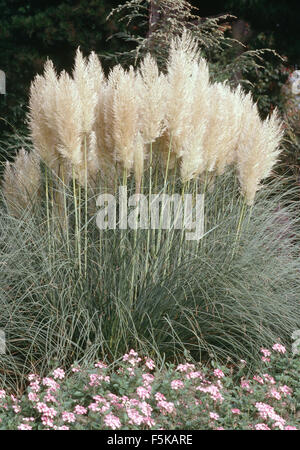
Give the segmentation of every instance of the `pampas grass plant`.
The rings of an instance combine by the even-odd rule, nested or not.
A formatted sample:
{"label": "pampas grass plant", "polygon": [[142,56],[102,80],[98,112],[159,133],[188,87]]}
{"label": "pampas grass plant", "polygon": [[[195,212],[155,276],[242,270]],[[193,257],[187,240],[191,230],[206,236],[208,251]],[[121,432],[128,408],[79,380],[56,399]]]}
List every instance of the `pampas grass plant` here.
{"label": "pampas grass plant", "polygon": [[[36,77],[31,87],[29,121],[34,150],[29,155],[22,150],[14,164],[6,167],[3,185],[3,206],[0,211],[1,237],[0,312],[0,326],[7,335],[7,353],[0,356],[2,364],[1,378],[7,383],[21,383],[27,371],[46,372],[52,364],[68,366],[70,362],[100,358],[115,359],[132,346],[160,359],[179,360],[183,354],[199,360],[211,356],[234,361],[246,356],[255,366],[259,347],[271,344],[278,336],[286,342],[292,331],[299,328],[299,258],[297,251],[299,224],[294,207],[283,193],[283,181],[270,181],[264,189],[259,189],[278,158],[282,128],[276,112],[265,121],[261,120],[252,99],[239,88],[232,90],[224,83],[211,83],[206,62],[199,54],[195,41],[187,31],[172,41],[166,74],[161,74],[154,59],[147,55],[138,69],[114,67],[106,79],[95,53],[86,60],[78,49],[72,74],[56,73],[51,62],[47,62],[43,76]],[[200,241],[185,240],[185,230],[177,228],[175,218],[165,230],[160,216],[158,230],[140,227],[100,230],[96,226],[97,198],[100,193],[117,194],[120,184],[127,188],[129,197],[132,193],[193,195],[204,194],[204,232]],[[12,202],[22,211],[17,216],[13,213]],[[14,190],[21,182],[22,186],[20,197]],[[134,221],[140,217],[131,212]],[[22,175],[25,169],[29,179]]]}

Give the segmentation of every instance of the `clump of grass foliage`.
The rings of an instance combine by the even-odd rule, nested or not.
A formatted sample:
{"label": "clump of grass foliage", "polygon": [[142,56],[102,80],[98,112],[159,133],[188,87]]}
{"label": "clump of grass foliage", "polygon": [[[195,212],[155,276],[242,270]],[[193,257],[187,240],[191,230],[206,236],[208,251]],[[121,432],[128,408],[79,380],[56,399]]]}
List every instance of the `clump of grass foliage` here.
{"label": "clump of grass foliage", "polygon": [[[139,71],[116,66],[105,80],[100,63],[93,53],[87,62],[78,51],[72,78],[64,72],[58,78],[51,63],[47,63],[44,77],[38,76],[32,86],[29,118],[34,149],[29,155],[22,149],[13,165],[8,163],[4,174],[3,203],[0,212],[1,235],[0,240],[0,327],[6,335],[6,353],[1,355],[1,380],[7,384],[22,385],[28,371],[45,374],[53,365],[66,367],[76,361],[115,360],[132,347],[157,359],[180,360],[183,356],[202,361],[212,355],[218,359],[236,361],[246,357],[254,365],[259,363],[258,353],[260,346],[269,346],[279,337],[285,344],[295,329],[299,329],[299,221],[291,193],[285,191],[283,181],[275,180],[260,190],[260,182],[269,175],[279,155],[281,125],[276,113],[262,122],[250,96],[238,89],[232,92],[225,84],[210,84],[206,63],[199,55],[195,42],[185,31],[182,37],[172,42],[167,74],[159,74],[154,58],[147,56]],[[96,200],[100,193],[116,194],[120,184],[127,186],[128,194],[173,193],[204,194],[204,234],[199,241],[186,241],[184,229],[176,229],[173,221],[169,229],[125,229],[99,230],[96,224],[97,209]]]}
{"label": "clump of grass foliage", "polygon": [[65,367],[76,361],[90,361],[100,356],[112,361],[130,347],[147,350],[154,358],[176,360],[189,353],[195,360],[203,360],[212,354],[219,359],[236,361],[246,355],[252,364],[256,365],[258,349],[273,342],[277,333],[283,342],[288,342],[292,331],[299,327],[299,265],[298,246],[294,243],[299,237],[299,220],[287,194],[282,194],[283,184],[276,182],[260,193],[253,209],[245,214],[238,242],[236,238],[241,209],[238,188],[232,189],[232,179],[217,179],[214,190],[205,195],[206,226],[209,231],[200,243],[181,239],[181,230],[162,231],[160,248],[155,250],[159,237],[159,230],[151,231],[151,248],[146,253],[148,232],[144,230],[113,230],[100,233],[92,219],[88,226],[86,254],[88,263],[86,276],[80,275],[76,252],[75,219],[70,215],[69,248],[63,231],[55,219],[51,220],[52,232],[49,237],[45,213],[35,216],[25,211],[22,220],[14,218],[1,209],[1,257],[0,326],[5,332],[7,341],[6,354],[1,356],[1,379],[7,383],[20,383],[25,375],[34,370],[44,374],[56,363]]}

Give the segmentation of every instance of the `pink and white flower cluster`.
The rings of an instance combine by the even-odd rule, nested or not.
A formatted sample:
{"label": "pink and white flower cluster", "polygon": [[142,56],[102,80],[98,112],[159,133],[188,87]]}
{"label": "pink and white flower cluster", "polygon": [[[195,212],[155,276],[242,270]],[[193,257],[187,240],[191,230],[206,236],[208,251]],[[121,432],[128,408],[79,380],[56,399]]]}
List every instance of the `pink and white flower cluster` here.
{"label": "pink and white flower cluster", "polygon": [[[69,375],[63,368],[57,368],[48,376],[42,378],[35,374],[28,375],[28,392],[20,398],[8,394],[4,389],[0,390],[0,430],[4,425],[6,415],[11,414],[14,418],[15,428],[21,430],[44,429],[62,430],[75,429],[144,429],[155,428],[160,429],[185,428],[186,420],[195,427],[219,430],[227,428],[239,429],[239,422],[247,429],[262,430],[293,430],[297,428],[290,421],[285,408],[292,401],[293,389],[289,386],[278,383],[276,376],[269,373],[270,367],[248,379],[242,376],[238,386],[231,384],[230,369],[225,367],[219,368],[197,367],[192,363],[179,364],[175,369],[171,368],[160,371],[156,369],[154,361],[148,357],[141,357],[133,349],[124,355],[119,367],[112,369],[103,361],[96,362],[91,370],[75,366],[70,368]],[[281,359],[287,350],[279,343],[275,343],[271,350],[262,347],[261,352],[269,365],[274,355]],[[242,367],[247,367],[244,359]]]}

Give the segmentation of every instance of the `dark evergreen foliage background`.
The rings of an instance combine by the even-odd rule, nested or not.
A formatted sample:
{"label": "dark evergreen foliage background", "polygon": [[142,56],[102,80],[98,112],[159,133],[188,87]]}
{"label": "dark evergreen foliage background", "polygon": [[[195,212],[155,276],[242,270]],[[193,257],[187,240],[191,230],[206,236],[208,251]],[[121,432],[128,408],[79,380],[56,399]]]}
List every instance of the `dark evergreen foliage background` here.
{"label": "dark evergreen foliage background", "polygon": [[[0,96],[0,118],[5,119],[0,121],[0,139],[13,131],[13,126],[20,132],[26,129],[24,121],[28,98],[29,85],[35,74],[41,72],[46,59],[51,58],[59,70],[63,69],[70,70],[75,51],[79,45],[85,54],[92,50],[101,53],[126,50],[127,44],[119,38],[107,39],[112,35],[122,30],[125,25],[113,18],[106,22],[107,16],[113,7],[117,6],[122,0],[54,0],[50,1],[30,0],[25,2],[20,0],[0,0],[0,69],[6,71],[7,81],[7,96]],[[198,13],[202,18],[225,13],[230,13],[247,22],[250,31],[245,39],[246,48],[273,48],[286,57],[286,65],[300,65],[300,33],[299,22],[300,2],[296,0],[283,1],[279,0],[214,0],[210,1],[190,1],[194,6],[198,7]],[[268,81],[270,77],[276,82],[280,77],[272,67],[266,71],[267,85],[257,86],[257,90],[269,88]],[[109,62],[104,60],[104,65],[108,70]]]}

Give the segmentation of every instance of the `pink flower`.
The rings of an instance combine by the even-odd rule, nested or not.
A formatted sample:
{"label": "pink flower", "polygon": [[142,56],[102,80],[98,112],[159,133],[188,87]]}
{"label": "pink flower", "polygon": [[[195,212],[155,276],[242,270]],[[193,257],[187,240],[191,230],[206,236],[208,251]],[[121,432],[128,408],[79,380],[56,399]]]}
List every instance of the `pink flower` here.
{"label": "pink flower", "polygon": [[128,371],[130,376],[134,376],[135,375],[135,371],[134,368],[128,367],[126,370]]}
{"label": "pink flower", "polygon": [[148,373],[144,374],[143,373],[142,377],[144,381],[144,386],[147,386],[153,382],[154,378],[155,377],[151,374]]}
{"label": "pink flower", "polygon": [[[102,413],[103,413],[110,409],[111,405],[110,404],[105,398],[98,395],[97,395],[92,398],[96,401],[99,408],[99,409],[96,410],[99,411]],[[99,407],[101,403],[102,405],[103,406]],[[89,408],[91,409],[90,406]]]}
{"label": "pink flower", "polygon": [[54,380],[51,378],[47,377],[42,379],[42,384],[48,386],[50,391],[54,391],[53,392],[57,391],[60,387],[60,385]]}
{"label": "pink flower", "polygon": [[39,412],[43,414],[43,416],[50,417],[48,418],[52,419],[57,415],[57,411],[53,408],[52,407],[48,407],[45,403],[42,402],[38,402],[35,407]]}
{"label": "pink flower", "polygon": [[74,409],[74,412],[78,415],[83,415],[87,413],[87,409],[85,407],[78,405],[76,405]]}
{"label": "pink flower", "polygon": [[219,415],[216,413],[210,412],[209,414],[210,418],[214,420],[218,420],[219,419]]}
{"label": "pink flower", "polygon": [[42,413],[47,410],[48,410],[48,408],[46,404],[42,402],[38,402],[36,406],[36,408],[38,411],[38,412]]}
{"label": "pink flower", "polygon": [[32,427],[30,425],[26,424],[20,424],[18,427],[19,430],[32,430]]}
{"label": "pink flower", "polygon": [[157,406],[159,407],[162,414],[165,414],[165,411],[169,413],[172,413],[174,410],[174,404],[172,402],[168,402],[163,400],[159,400],[161,401],[158,401]]}
{"label": "pink flower", "polygon": [[138,387],[136,391],[138,396],[143,400],[150,397],[150,393],[149,392],[146,388],[141,386],[142,387]]}
{"label": "pink flower", "polygon": [[276,389],[272,388],[269,393],[268,396],[274,398],[278,400],[281,400],[281,396],[280,394]]}
{"label": "pink flower", "polygon": [[28,395],[28,399],[33,402],[37,402],[39,399],[38,395],[34,392],[29,392]]}
{"label": "pink flower", "polygon": [[171,388],[174,390],[176,390],[184,388],[184,383],[180,380],[173,380],[171,383]]}
{"label": "pink flower", "polygon": [[27,378],[28,378],[29,381],[38,381],[39,383],[40,379],[39,376],[36,374],[33,373],[29,374]]}
{"label": "pink flower", "polygon": [[109,397],[112,404],[115,404],[119,402],[119,397],[117,395],[110,393],[109,394],[108,392],[107,397]]}
{"label": "pink flower", "polygon": [[253,376],[253,380],[256,381],[261,384],[264,384],[264,380],[259,376],[255,376],[257,375]]}
{"label": "pink flower", "polygon": [[268,357],[272,355],[271,354],[270,350],[262,348],[260,349],[261,353],[263,353],[264,357]]}
{"label": "pink flower", "polygon": [[33,381],[29,383],[31,384],[29,385],[31,390],[34,392],[39,392],[40,390],[40,386],[39,381],[35,380],[37,381]]}
{"label": "pink flower", "polygon": [[121,423],[118,417],[112,414],[108,414],[104,417],[104,421],[105,425],[115,430],[116,429],[121,427]]}
{"label": "pink flower", "polygon": [[25,422],[34,422],[35,421],[34,417],[24,417],[23,420]]}
{"label": "pink flower", "polygon": [[258,410],[260,415],[263,419],[267,419],[270,415],[275,413],[274,408],[267,404],[260,402],[256,402],[255,406]]}
{"label": "pink flower", "polygon": [[123,361],[127,361],[133,366],[137,365],[141,360],[142,359],[138,357],[138,353],[131,349],[129,353],[130,354],[125,354],[123,357]]}
{"label": "pink flower", "polygon": [[133,398],[129,400],[126,404],[130,405],[128,406],[133,406],[135,407],[139,405],[140,403],[141,402],[137,399]]}
{"label": "pink flower", "polygon": [[262,361],[266,363],[270,362],[270,358],[264,357],[264,355],[261,359]]}
{"label": "pink flower", "polygon": [[101,361],[100,361],[96,363],[95,366],[97,368],[104,369],[102,368],[107,368],[107,365]]}
{"label": "pink flower", "polygon": [[0,399],[1,399],[5,398],[6,394],[5,390],[0,390]]}
{"label": "pink flower", "polygon": [[275,384],[275,381],[273,377],[268,374],[263,374],[263,376],[265,379],[267,381],[271,384]]}
{"label": "pink flower", "polygon": [[44,401],[47,402],[57,403],[57,401],[55,397],[51,394],[51,390],[48,390],[46,395],[44,397]]}
{"label": "pink flower", "polygon": [[221,372],[223,371],[219,369],[215,369],[213,373],[218,379],[219,377],[219,379],[224,377],[225,376],[223,372]]}
{"label": "pink flower", "polygon": [[99,412],[100,410],[98,403],[91,403],[88,407],[91,411],[95,412]]}
{"label": "pink flower", "polygon": [[151,370],[153,370],[155,368],[155,364],[153,360],[149,358],[146,358],[146,360],[145,365]]}
{"label": "pink flower", "polygon": [[256,424],[255,427],[256,430],[270,430],[270,429],[267,425],[263,423],[258,423],[260,424]]}
{"label": "pink flower", "polygon": [[253,391],[250,386],[250,382],[247,380],[242,379],[241,382],[241,387],[247,391],[251,393],[253,392]]}
{"label": "pink flower", "polygon": [[278,343],[277,343],[275,344],[274,344],[272,348],[273,350],[283,354],[286,352],[286,348],[282,345]]}
{"label": "pink flower", "polygon": [[280,430],[284,430],[284,425],[285,421],[283,420],[281,420],[276,422],[271,426],[274,428],[279,428]]}
{"label": "pink flower", "polygon": [[200,378],[202,381],[204,378],[204,377],[202,373],[198,371],[192,371],[194,372],[187,373],[186,376],[187,379],[193,379]]}
{"label": "pink flower", "polygon": [[52,418],[48,417],[50,416],[44,415],[41,418],[41,420],[43,425],[48,427],[50,428],[54,428],[54,424]]}
{"label": "pink flower", "polygon": [[209,393],[211,397],[214,401],[220,401],[220,403],[222,403],[224,399],[220,392],[218,387],[214,385],[212,385],[205,387],[201,386],[197,386],[196,389],[197,390],[204,392]]}
{"label": "pink flower", "polygon": [[165,402],[166,398],[162,393],[158,392],[155,394],[155,399],[158,401],[164,400]]}
{"label": "pink flower", "polygon": [[108,383],[110,382],[110,378],[109,376],[105,376],[97,374],[92,374],[89,376],[90,380],[89,385],[93,387],[94,386],[99,386],[103,381]]}
{"label": "pink flower", "polygon": [[288,426],[290,425],[284,427],[286,428],[283,429],[288,430],[296,430],[298,429],[294,426]]}
{"label": "pink flower", "polygon": [[259,414],[263,419],[267,419],[269,418],[274,421],[277,422],[272,426],[274,427],[278,427],[282,429],[285,423],[285,420],[277,414],[274,410],[274,408],[267,404],[261,402],[257,402],[255,405],[258,410],[259,410]]}
{"label": "pink flower", "polygon": [[148,417],[145,417],[143,421],[144,421],[144,424],[151,428],[151,427],[155,426],[156,423],[155,422],[150,416],[146,416]]}
{"label": "pink flower", "polygon": [[65,422],[72,423],[76,421],[76,418],[74,414],[70,412],[65,411],[63,412],[62,413],[62,420]]}
{"label": "pink flower", "polygon": [[12,408],[17,415],[19,412],[21,412],[21,410],[20,406],[16,405],[12,405]]}
{"label": "pink flower", "polygon": [[184,372],[193,371],[195,369],[195,365],[193,364],[185,363],[187,364],[179,364],[176,369],[176,371]]}
{"label": "pink flower", "polygon": [[129,418],[129,423],[132,424],[138,425],[138,426],[142,424],[144,420],[144,417],[135,409],[128,408],[126,411]]}
{"label": "pink flower", "polygon": [[143,401],[144,402],[140,402],[138,405],[140,409],[145,416],[151,416],[152,410],[153,410],[152,408],[147,402]]}
{"label": "pink flower", "polygon": [[55,379],[64,379],[65,375],[65,373],[63,369],[59,368],[58,368],[53,371],[54,380]]}
{"label": "pink flower", "polygon": [[77,373],[81,371],[79,370],[81,370],[79,366],[77,367],[72,367],[72,371],[73,373]]}
{"label": "pink flower", "polygon": [[61,426],[60,426],[55,429],[59,430],[69,430],[69,427],[65,425]]}
{"label": "pink flower", "polygon": [[279,387],[279,390],[285,395],[283,396],[290,395],[292,394],[292,389],[290,388],[286,385]]}
{"label": "pink flower", "polygon": [[237,415],[241,414],[241,412],[238,408],[235,408],[231,409],[232,414],[237,414]]}

